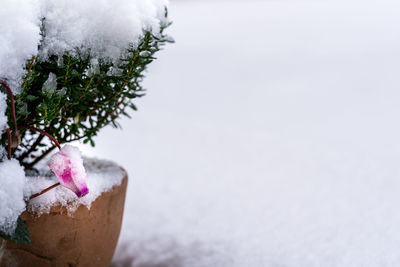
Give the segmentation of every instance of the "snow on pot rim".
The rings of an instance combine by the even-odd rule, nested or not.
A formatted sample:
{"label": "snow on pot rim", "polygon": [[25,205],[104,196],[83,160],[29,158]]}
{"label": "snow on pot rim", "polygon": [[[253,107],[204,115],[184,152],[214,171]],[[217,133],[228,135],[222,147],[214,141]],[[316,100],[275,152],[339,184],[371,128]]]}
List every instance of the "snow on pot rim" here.
{"label": "snow on pot rim", "polygon": [[[91,205],[102,193],[110,191],[115,187],[120,185],[124,177],[126,177],[126,172],[122,167],[111,161],[92,158],[84,158],[84,165],[87,175],[87,183],[90,193],[79,199],[71,190],[62,186],[59,186],[49,191],[42,195],[30,200],[27,204],[27,211],[38,216],[45,214],[50,213],[51,207],[59,205],[66,208],[68,215],[72,215],[76,211],[79,206],[83,205],[90,209]],[[39,168],[39,175],[26,175],[27,182],[24,189],[24,195],[25,199],[29,199],[30,196],[52,185],[57,182],[57,178],[44,165],[43,168]]]}

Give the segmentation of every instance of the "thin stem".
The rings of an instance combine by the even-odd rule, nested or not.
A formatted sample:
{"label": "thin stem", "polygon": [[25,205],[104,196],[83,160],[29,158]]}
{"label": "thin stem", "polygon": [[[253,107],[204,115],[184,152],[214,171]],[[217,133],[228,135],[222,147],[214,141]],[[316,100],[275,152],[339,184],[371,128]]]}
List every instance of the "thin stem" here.
{"label": "thin stem", "polygon": [[60,183],[57,183],[45,189],[38,193],[31,196],[30,199],[31,200],[47,192],[56,187],[60,185]]}
{"label": "thin stem", "polygon": [[32,60],[28,68],[27,74],[23,83],[22,88],[25,88],[27,82],[31,73],[32,68],[34,64],[36,57],[34,56],[33,55]]}
{"label": "thin stem", "polygon": [[6,82],[2,81],[0,81],[0,84],[7,90],[11,103],[12,116],[14,124],[14,131],[18,130],[17,129],[17,123],[15,109],[15,104],[14,97],[12,91]]}
{"label": "thin stem", "polygon": [[58,141],[51,135],[44,131],[34,127],[28,126],[19,126],[20,129],[26,129],[38,132],[41,134],[42,134],[50,138],[55,144],[60,150],[61,148],[61,147]]}
{"label": "thin stem", "polygon": [[8,160],[11,160],[12,152],[12,137],[11,132],[9,128],[6,129],[6,130],[8,138]]}
{"label": "thin stem", "polygon": [[65,78],[65,82],[67,82],[69,72],[71,60],[71,56],[68,56],[67,68]]}

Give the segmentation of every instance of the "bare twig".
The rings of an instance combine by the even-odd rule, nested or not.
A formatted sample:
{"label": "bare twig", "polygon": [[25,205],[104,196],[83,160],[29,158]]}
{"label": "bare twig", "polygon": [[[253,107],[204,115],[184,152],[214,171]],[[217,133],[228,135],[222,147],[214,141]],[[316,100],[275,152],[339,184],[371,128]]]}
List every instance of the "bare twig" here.
{"label": "bare twig", "polygon": [[28,164],[23,164],[26,169],[32,169],[34,165],[36,165],[38,162],[44,158],[58,146],[55,145],[53,146],[44,152],[41,156],[37,157],[34,161]]}
{"label": "bare twig", "polygon": [[38,137],[32,145],[31,147],[18,157],[18,160],[22,162],[22,161],[34,151],[35,151],[36,147],[40,144],[44,137],[44,135],[39,135]]}
{"label": "bare twig", "polygon": [[32,68],[34,64],[36,57],[34,56],[33,55],[32,60],[28,68],[27,74],[23,83],[22,88],[25,88],[27,82],[31,73]]}

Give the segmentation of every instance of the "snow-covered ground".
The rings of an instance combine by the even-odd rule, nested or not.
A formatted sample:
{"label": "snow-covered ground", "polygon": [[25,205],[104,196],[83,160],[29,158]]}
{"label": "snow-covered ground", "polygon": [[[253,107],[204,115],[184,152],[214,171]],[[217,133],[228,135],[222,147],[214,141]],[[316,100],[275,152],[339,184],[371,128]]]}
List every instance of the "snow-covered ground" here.
{"label": "snow-covered ground", "polygon": [[171,17],[175,22],[170,31],[177,43],[166,48],[151,67],[146,80],[147,96],[139,101],[139,111],[135,113],[132,120],[123,119],[124,131],[107,129],[98,137],[96,149],[85,148],[86,154],[115,160],[127,169],[131,177],[122,234],[113,265],[143,267],[235,267],[266,266],[277,267],[400,266],[400,260],[400,48],[400,5],[392,1],[286,1],[172,1],[170,9]]}

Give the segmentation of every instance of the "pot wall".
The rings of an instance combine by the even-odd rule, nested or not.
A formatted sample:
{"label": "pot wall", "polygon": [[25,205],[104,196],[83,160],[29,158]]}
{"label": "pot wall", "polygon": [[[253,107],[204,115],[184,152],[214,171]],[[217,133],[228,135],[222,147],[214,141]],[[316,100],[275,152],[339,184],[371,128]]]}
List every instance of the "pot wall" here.
{"label": "pot wall", "polygon": [[27,212],[22,213],[22,218],[30,231],[32,243],[29,245],[23,245],[8,241],[3,241],[4,253],[0,260],[0,267],[17,266],[39,266],[43,267],[52,266],[80,267],[91,266],[109,266],[111,262],[117,243],[121,227],[124,208],[125,197],[128,179],[126,175],[120,186],[115,187],[110,191],[104,193],[92,203],[90,210],[85,206],[80,206],[73,215],[72,217],[66,214],[66,209],[59,206],[52,207],[49,214],[44,214],[39,217]]}

